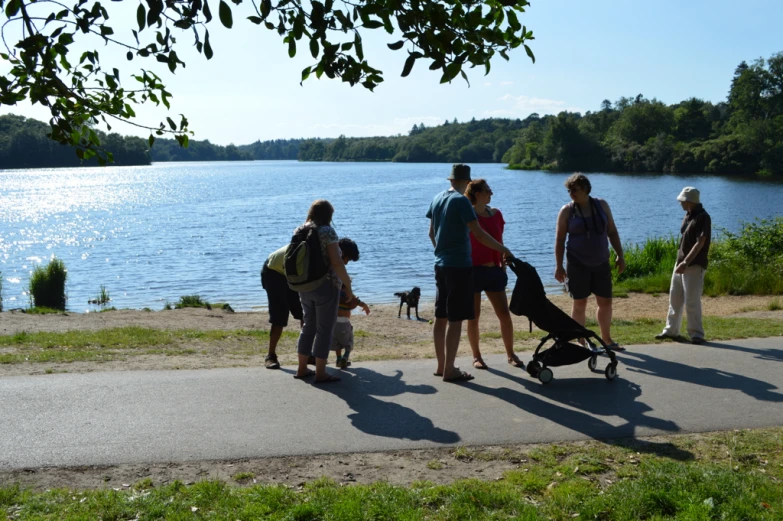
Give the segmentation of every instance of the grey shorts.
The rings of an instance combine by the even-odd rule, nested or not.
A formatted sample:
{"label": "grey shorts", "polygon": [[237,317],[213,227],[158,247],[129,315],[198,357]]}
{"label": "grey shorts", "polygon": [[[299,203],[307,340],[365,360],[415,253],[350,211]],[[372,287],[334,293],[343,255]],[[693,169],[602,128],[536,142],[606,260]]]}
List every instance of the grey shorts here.
{"label": "grey shorts", "polygon": [[588,266],[579,262],[572,257],[568,255],[566,269],[568,279],[567,286],[567,290],[569,294],[573,299],[578,300],[584,299],[593,294],[600,297],[608,298],[612,298],[612,281],[611,268],[608,261],[598,266]]}
{"label": "grey shorts", "polygon": [[344,356],[346,356],[352,351],[354,343],[354,337],[352,324],[349,322],[344,322],[339,320],[335,325],[333,333],[331,350],[335,351],[339,349],[345,350]]}

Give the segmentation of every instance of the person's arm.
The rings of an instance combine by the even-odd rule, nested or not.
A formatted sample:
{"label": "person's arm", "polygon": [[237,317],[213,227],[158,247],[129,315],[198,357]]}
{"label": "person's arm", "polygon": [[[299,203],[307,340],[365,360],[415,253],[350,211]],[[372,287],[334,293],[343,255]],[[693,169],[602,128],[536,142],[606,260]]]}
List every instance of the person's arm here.
{"label": "person's arm", "polygon": [[707,238],[706,235],[701,235],[697,240],[682,262],[676,266],[675,271],[676,273],[680,274],[684,273],[686,268],[691,264],[699,253],[703,248],[706,243]]}
{"label": "person's arm", "polygon": [[333,242],[327,245],[327,252],[331,265],[338,277],[343,282],[343,289],[346,293],[347,299],[353,299],[353,294],[351,288],[351,280],[347,272],[345,265],[342,260],[337,242]]}
{"label": "person's arm", "polygon": [[436,246],[435,233],[434,225],[432,220],[430,218],[429,234],[433,247],[435,247]]}
{"label": "person's arm", "polygon": [[620,238],[609,206],[607,202],[602,200],[601,204],[607,216],[607,233],[610,243],[616,254],[616,264],[619,274],[623,273],[625,269],[624,255]]}
{"label": "person's arm", "polygon": [[566,274],[563,264],[565,249],[565,244],[568,226],[568,205],[564,205],[561,209],[558,215],[556,227],[555,249],[556,267],[555,273],[554,275],[556,280],[561,283],[565,282]]}
{"label": "person's arm", "polygon": [[506,257],[513,257],[509,249],[497,241],[480,227],[477,218],[467,223],[469,230],[480,243],[494,250],[501,252]]}
{"label": "person's arm", "polygon": [[366,315],[369,315],[371,311],[370,310],[369,306],[360,299],[358,301],[358,306],[362,308],[362,309]]}

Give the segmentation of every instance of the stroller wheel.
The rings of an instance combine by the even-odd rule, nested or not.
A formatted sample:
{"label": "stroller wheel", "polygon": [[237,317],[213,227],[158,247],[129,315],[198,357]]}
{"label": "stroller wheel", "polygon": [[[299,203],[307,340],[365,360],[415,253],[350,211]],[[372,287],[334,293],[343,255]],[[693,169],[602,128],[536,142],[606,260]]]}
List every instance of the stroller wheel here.
{"label": "stroller wheel", "polygon": [[597,367],[597,355],[592,355],[588,360],[588,367],[591,371],[595,372]]}
{"label": "stroller wheel", "polygon": [[607,380],[612,381],[617,375],[617,365],[615,362],[614,364],[610,364],[606,367],[605,372],[605,376]]}
{"label": "stroller wheel", "polygon": [[547,368],[542,368],[538,373],[538,378],[543,384],[547,384],[552,381],[553,377],[553,373],[551,369]]}
{"label": "stroller wheel", "polygon": [[541,368],[541,366],[539,362],[535,361],[530,361],[532,362],[528,363],[526,369],[530,376],[533,377],[537,377]]}

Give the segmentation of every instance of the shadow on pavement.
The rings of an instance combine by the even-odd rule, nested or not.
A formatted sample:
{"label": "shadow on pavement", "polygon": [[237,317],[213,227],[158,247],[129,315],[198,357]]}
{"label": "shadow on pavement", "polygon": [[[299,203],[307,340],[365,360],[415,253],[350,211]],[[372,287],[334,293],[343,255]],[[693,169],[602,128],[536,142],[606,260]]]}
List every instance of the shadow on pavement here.
{"label": "shadow on pavement", "polygon": [[779,388],[767,382],[733,373],[711,368],[702,368],[677,362],[661,359],[645,354],[627,351],[617,356],[628,370],[668,379],[681,381],[712,388],[737,390],[757,399],[764,401],[779,402],[783,401],[783,394],[774,391]]}
{"label": "shadow on pavement", "polygon": [[341,372],[342,382],[315,387],[343,399],[354,412],[348,416],[355,428],[365,433],[377,436],[401,439],[417,440],[427,440],[439,443],[450,444],[460,442],[460,436],[455,432],[435,427],[431,420],[420,415],[411,409],[398,404],[376,398],[396,396],[408,393],[419,394],[433,394],[437,392],[435,387],[428,385],[408,385],[402,378],[403,372],[398,369],[393,377],[365,368],[356,368]]}
{"label": "shadow on pavement", "polygon": [[759,359],[767,361],[774,361],[783,362],[783,350],[773,348],[765,349],[761,349],[718,342],[707,342],[703,345],[710,347],[729,350],[738,351],[755,355]]}
{"label": "shadow on pavement", "polygon": [[[669,432],[679,432],[679,426],[675,422],[647,416],[654,409],[638,399],[642,393],[639,385],[620,379],[610,382],[601,377],[557,379],[556,384],[545,386],[531,379],[523,371],[517,376],[491,368],[487,370],[495,375],[509,380],[522,390],[506,388],[490,388],[477,384],[475,380],[467,383],[465,387],[502,400],[527,412],[595,439],[629,438],[635,436],[637,427],[643,427]],[[657,454],[679,460],[693,459],[693,454],[670,443],[644,442],[634,444],[634,450]],[[620,417],[625,422],[616,426],[596,416]],[[558,403],[566,407],[543,400],[539,396]],[[625,442],[613,442],[624,446]]]}

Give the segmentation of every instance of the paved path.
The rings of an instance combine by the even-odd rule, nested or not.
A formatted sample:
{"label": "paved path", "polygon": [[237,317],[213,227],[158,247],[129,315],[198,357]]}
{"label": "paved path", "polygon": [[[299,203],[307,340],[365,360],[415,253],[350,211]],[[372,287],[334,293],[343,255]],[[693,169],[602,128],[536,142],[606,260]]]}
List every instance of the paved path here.
{"label": "paved path", "polygon": [[[636,346],[620,356],[619,379],[608,383],[602,373],[590,373],[585,363],[554,370],[555,380],[546,386],[507,365],[502,356],[487,356],[490,371],[473,371],[477,378],[466,384],[447,384],[432,375],[434,360],[360,363],[343,374],[343,382],[319,386],[293,379],[291,368],[273,372],[264,368],[68,374],[0,378],[0,469],[243,458],[320,453],[376,451],[455,445],[476,445],[623,437],[783,425],[783,338],[720,342],[702,346],[675,344]],[[607,361],[599,358],[599,370]],[[465,368],[470,360],[460,359]]]}

